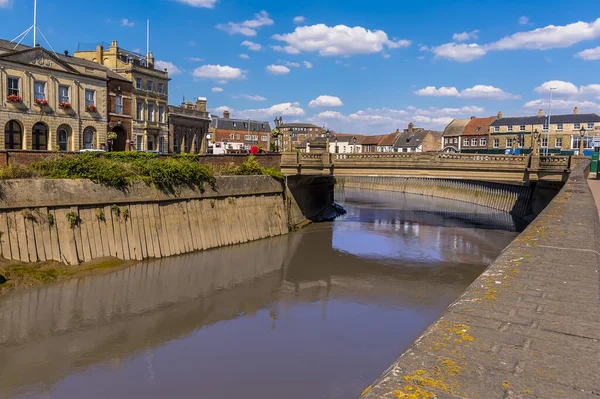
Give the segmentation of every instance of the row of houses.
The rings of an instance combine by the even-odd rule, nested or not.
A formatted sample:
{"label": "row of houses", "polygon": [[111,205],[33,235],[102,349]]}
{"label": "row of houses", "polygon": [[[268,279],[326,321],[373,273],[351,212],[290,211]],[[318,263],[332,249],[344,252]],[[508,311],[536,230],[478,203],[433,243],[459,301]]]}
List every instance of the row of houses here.
{"label": "row of houses", "polygon": [[500,111],[496,116],[483,118],[455,119],[447,126],[443,133],[443,151],[450,152],[475,153],[502,153],[515,151],[525,153],[531,151],[537,131],[541,149],[549,153],[578,153],[583,136],[584,150],[591,150],[595,147],[600,146],[600,115],[593,113],[581,114],[576,106],[571,114],[547,115],[540,109],[536,116],[528,116],[506,117]]}

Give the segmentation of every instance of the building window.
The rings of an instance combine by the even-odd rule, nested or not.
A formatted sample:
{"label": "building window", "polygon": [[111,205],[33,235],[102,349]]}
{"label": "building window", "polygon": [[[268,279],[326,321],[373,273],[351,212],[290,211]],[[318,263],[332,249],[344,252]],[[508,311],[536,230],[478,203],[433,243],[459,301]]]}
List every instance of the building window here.
{"label": "building window", "polygon": [[581,124],[579,123],[574,123],[573,131],[574,130],[580,130],[581,128]]}
{"label": "building window", "polygon": [[173,149],[174,153],[179,153],[179,142],[178,137],[176,134],[173,138]]}
{"label": "building window", "polygon": [[154,82],[150,80],[148,80],[147,83],[147,91],[149,92],[153,92],[154,90]]}
{"label": "building window", "polygon": [[95,135],[93,130],[89,128],[84,131],[83,137],[84,135],[84,149],[95,149],[94,141],[94,137]]}
{"label": "building window", "polygon": [[526,126],[524,125],[520,125],[520,131],[523,132],[526,130]]}
{"label": "building window", "polygon": [[547,137],[543,137],[541,140],[541,147],[545,148],[548,147],[548,139]]}
{"label": "building window", "polygon": [[472,138],[471,141],[471,146],[477,146],[477,144],[478,140],[476,138]]}
{"label": "building window", "polygon": [[123,99],[122,95],[117,94],[115,97],[115,112],[118,114],[122,114],[123,108]]}
{"label": "building window", "polygon": [[236,135],[236,140],[240,140],[240,134],[236,134],[235,137]]}
{"label": "building window", "polygon": [[500,131],[500,127],[499,126],[495,126],[494,128],[494,132],[499,132]]}
{"label": "building window", "polygon": [[70,102],[69,95],[69,87],[67,86],[60,85],[59,88],[59,103],[68,103]]}
{"label": "building window", "polygon": [[164,94],[164,83],[158,83],[158,90],[159,94]]}
{"label": "building window", "polygon": [[594,130],[594,123],[588,123],[587,125],[587,129],[590,130]]}
{"label": "building window", "polygon": [[469,139],[464,139],[463,141],[463,145],[465,146],[469,146]]}
{"label": "building window", "polygon": [[37,81],[34,84],[34,99],[37,100],[45,100],[45,82],[41,82]]}
{"label": "building window", "polygon": [[8,95],[15,95],[19,96],[20,95],[19,84],[19,78],[14,78],[8,77],[7,82]]}
{"label": "building window", "polygon": [[146,149],[149,151],[154,151],[154,140],[153,136],[148,135],[147,138],[147,145]]}
{"label": "building window", "polygon": [[135,78],[136,84],[136,89],[137,89],[141,90],[143,86],[143,83],[142,78]]}
{"label": "building window", "polygon": [[486,146],[486,138],[480,138],[480,146]]}
{"label": "building window", "polygon": [[498,148],[499,146],[499,139],[494,139],[493,142],[493,146],[494,148]]}
{"label": "building window", "polygon": [[261,141],[266,142],[269,140],[268,137],[269,136],[261,136]]}
{"label": "building window", "polygon": [[11,120],[6,124],[5,129],[5,149],[22,149],[22,127],[17,121]]}
{"label": "building window", "polygon": [[95,105],[95,91],[91,90],[85,90],[85,104],[86,106],[90,106]]}
{"label": "building window", "polygon": [[230,139],[233,140],[235,139],[235,134],[233,133],[230,134]]}
{"label": "building window", "polygon": [[[586,136],[585,138],[584,136],[584,149],[592,149],[594,145],[594,137],[590,136]],[[572,149],[576,150],[579,149],[580,142],[581,138],[579,135],[576,135],[572,136]]]}
{"label": "building window", "polygon": [[66,129],[62,128],[58,130],[58,147],[59,151],[68,151],[68,132]]}
{"label": "building window", "polygon": [[38,122],[33,126],[32,135],[32,149],[34,150],[43,151],[48,150],[48,145],[47,147],[48,139],[48,129],[46,125],[42,123]]}
{"label": "building window", "polygon": [[147,119],[150,122],[154,122],[154,104],[150,104],[149,102],[147,109],[148,116]]}
{"label": "building window", "polygon": [[458,139],[456,136],[454,139],[453,137],[453,142],[454,144],[458,144]]}
{"label": "building window", "polygon": [[143,149],[143,136],[139,135],[137,135],[136,138],[136,147],[137,151],[142,151]]}
{"label": "building window", "polygon": [[555,140],[555,147],[560,148],[562,148],[563,141],[562,137],[557,137]]}
{"label": "building window", "polygon": [[508,132],[512,132],[513,130],[513,126],[511,125],[509,126],[508,127]]}
{"label": "building window", "polygon": [[143,120],[143,103],[141,102],[137,102],[136,105],[136,120],[141,121]]}
{"label": "building window", "polygon": [[563,131],[563,126],[564,128],[563,124],[557,124],[557,131]]}
{"label": "building window", "polygon": [[160,139],[159,137],[159,146],[158,150],[161,154],[166,152],[165,149],[165,138],[161,137]]}
{"label": "building window", "polygon": [[509,138],[507,139],[506,140],[506,148],[510,148],[512,147],[513,139]]}
{"label": "building window", "polygon": [[236,128],[236,122],[232,122],[234,128],[235,126]]}
{"label": "building window", "polygon": [[158,122],[160,123],[164,123],[164,118],[165,108],[163,105],[159,105],[158,110]]}
{"label": "building window", "polygon": [[543,126],[543,130],[546,131],[548,130],[548,124],[546,121]]}
{"label": "building window", "polygon": [[244,135],[244,140],[248,141],[251,140],[251,135]]}

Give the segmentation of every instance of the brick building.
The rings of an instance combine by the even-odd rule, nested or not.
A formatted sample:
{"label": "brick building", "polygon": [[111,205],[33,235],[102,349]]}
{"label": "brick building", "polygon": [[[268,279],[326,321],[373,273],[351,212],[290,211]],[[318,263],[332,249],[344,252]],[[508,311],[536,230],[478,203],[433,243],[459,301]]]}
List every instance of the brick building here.
{"label": "brick building", "polygon": [[132,111],[132,131],[128,136],[132,138],[135,149],[166,152],[169,132],[167,120],[168,104],[168,84],[170,80],[167,71],[155,69],[155,59],[151,52],[145,56],[120,48],[117,42],[113,40],[109,48],[105,49],[101,44],[94,50],[74,52],[74,56],[106,66],[115,72],[133,82],[133,89],[131,93]]}
{"label": "brick building", "polygon": [[462,145],[462,136],[466,127],[470,123],[471,119],[453,119],[448,125],[445,129],[443,133],[443,151],[448,152],[457,153],[461,151]]}
{"label": "brick building", "polygon": [[461,137],[462,143],[461,152],[468,153],[487,152],[489,137],[489,129],[491,125],[498,117],[494,116],[492,117],[480,118],[472,117],[466,126]]}
{"label": "brick building", "polygon": [[169,152],[178,154],[181,153],[206,154],[207,150],[207,137],[211,121],[210,116],[206,110],[207,99],[203,97],[198,97],[196,104],[187,102],[179,106],[169,106]]}
{"label": "brick building", "polygon": [[5,149],[49,150],[58,151],[77,151],[81,149],[106,149],[107,137],[107,81],[115,75],[109,70],[94,63],[64,55],[58,55],[39,46],[31,47],[0,40],[0,91],[4,97],[0,103],[0,125],[4,126],[5,134],[0,136],[0,148]]}
{"label": "brick building", "polygon": [[288,140],[291,133],[292,137],[292,144],[294,147],[308,140],[311,140],[320,137],[325,137],[326,129],[313,124],[303,123],[284,123],[282,117],[274,119],[275,128],[279,130],[281,134],[281,138],[280,151],[286,150],[288,147]]}
{"label": "brick building", "polygon": [[223,117],[212,115],[210,124],[211,142],[216,143],[226,142],[243,143],[244,150],[249,150],[251,146],[255,146],[262,147],[263,150],[268,151],[270,146],[270,132],[271,130],[269,122],[263,121],[258,121],[247,119],[234,119],[230,117],[230,111],[224,111]]}
{"label": "brick building", "polygon": [[132,81],[123,76],[111,72],[107,85],[108,95],[108,102],[107,106],[108,114],[107,119],[109,136],[114,136],[114,140],[109,138],[109,143],[111,143],[113,151],[124,151],[134,149],[132,143],[133,119],[132,115],[133,109],[133,85]]}
{"label": "brick building", "polygon": [[413,123],[409,123],[408,129],[404,129],[402,133],[398,134],[397,139],[393,147],[393,152],[427,152],[440,151],[442,148],[442,132],[433,131],[414,127]]}

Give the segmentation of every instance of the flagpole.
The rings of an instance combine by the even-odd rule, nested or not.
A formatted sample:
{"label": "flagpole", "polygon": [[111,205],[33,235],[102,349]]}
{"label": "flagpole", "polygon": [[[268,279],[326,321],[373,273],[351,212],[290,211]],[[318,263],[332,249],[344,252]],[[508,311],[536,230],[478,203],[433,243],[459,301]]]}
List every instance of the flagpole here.
{"label": "flagpole", "polygon": [[35,47],[37,44],[37,0],[34,0],[34,13],[33,32],[33,46]]}

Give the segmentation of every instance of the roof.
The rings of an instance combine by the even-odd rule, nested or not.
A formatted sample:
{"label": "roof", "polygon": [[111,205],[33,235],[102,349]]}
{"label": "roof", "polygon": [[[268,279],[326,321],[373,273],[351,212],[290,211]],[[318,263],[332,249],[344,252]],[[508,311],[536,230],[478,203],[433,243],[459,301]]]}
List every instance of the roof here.
{"label": "roof", "polygon": [[322,137],[317,137],[317,138],[306,140],[295,146],[294,148],[300,149],[304,149],[307,147],[307,143],[310,143],[310,146],[316,148],[321,148],[325,149],[327,145],[327,139]]}
{"label": "roof", "polygon": [[363,145],[377,145],[387,136],[385,135],[365,135],[364,138],[361,143]]}
{"label": "roof", "polygon": [[320,128],[320,127],[313,124],[301,123],[284,123],[276,127],[281,128],[300,127],[315,128]]}
{"label": "roof", "polygon": [[370,137],[360,134],[347,134],[337,133],[335,136],[334,141],[336,137],[338,142],[347,143],[351,143],[353,140],[353,138],[356,138],[356,144],[362,144],[366,137]]}
{"label": "roof", "polygon": [[[532,116],[510,117],[505,117],[498,119],[490,125],[492,126],[531,125],[542,125],[546,123],[548,116],[544,115],[545,116]],[[588,114],[573,114],[551,115],[551,123],[554,124],[589,123],[587,122],[600,122],[600,115],[593,113]]]}
{"label": "roof", "polygon": [[463,134],[463,135],[467,136],[476,135],[488,135],[490,125],[497,119],[497,115],[492,117],[478,118],[472,118],[465,128]]}
{"label": "roof", "polygon": [[390,133],[392,134],[385,135],[383,139],[377,144],[380,146],[393,146],[396,142],[398,138],[400,135],[400,133]]}
{"label": "roof", "polygon": [[466,126],[470,123],[471,119],[454,119],[445,129],[443,133],[443,136],[461,136],[464,132]]}
{"label": "roof", "polygon": [[[271,130],[269,122],[263,121],[257,121],[245,119],[230,119],[220,118],[216,116],[212,116],[210,126],[211,128],[227,130],[234,130],[239,131],[247,129],[252,132],[270,132]],[[247,123],[250,123],[249,129],[248,127]]]}
{"label": "roof", "polygon": [[420,131],[416,132],[406,132],[399,135],[398,139],[394,145],[394,148],[417,148],[428,134],[433,133],[430,131]]}

